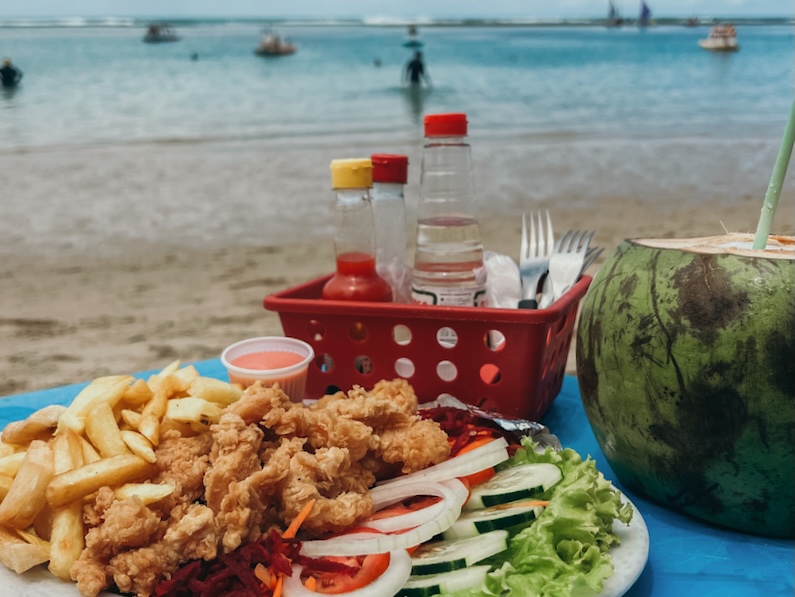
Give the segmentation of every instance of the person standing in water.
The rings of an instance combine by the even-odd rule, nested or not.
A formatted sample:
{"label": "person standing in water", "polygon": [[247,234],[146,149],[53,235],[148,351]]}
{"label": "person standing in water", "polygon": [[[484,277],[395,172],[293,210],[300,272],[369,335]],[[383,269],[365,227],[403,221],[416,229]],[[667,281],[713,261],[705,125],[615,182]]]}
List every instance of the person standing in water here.
{"label": "person standing in water", "polygon": [[0,81],[2,87],[9,88],[14,87],[21,81],[23,74],[21,70],[13,66],[11,60],[8,58],[4,58],[0,70]]}
{"label": "person standing in water", "polygon": [[412,60],[410,60],[406,65],[403,74],[403,82],[408,81],[411,86],[420,86],[423,80],[425,81],[426,85],[430,86],[430,78],[423,62],[422,52],[416,51]]}

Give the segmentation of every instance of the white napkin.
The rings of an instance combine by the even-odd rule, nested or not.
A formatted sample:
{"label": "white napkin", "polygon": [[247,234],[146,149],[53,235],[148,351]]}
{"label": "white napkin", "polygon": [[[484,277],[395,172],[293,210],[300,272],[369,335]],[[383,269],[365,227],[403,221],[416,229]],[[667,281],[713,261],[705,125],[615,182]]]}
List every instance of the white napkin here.
{"label": "white napkin", "polygon": [[521,298],[521,279],[518,265],[511,257],[490,251],[484,251],[484,263],[487,273],[486,297],[488,306],[494,308],[510,308],[515,309]]}

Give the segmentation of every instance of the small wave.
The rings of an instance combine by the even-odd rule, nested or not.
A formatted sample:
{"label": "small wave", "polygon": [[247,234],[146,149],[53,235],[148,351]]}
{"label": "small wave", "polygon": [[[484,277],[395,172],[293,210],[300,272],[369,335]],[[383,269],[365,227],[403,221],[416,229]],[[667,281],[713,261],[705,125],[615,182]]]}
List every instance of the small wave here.
{"label": "small wave", "polygon": [[85,27],[88,23],[88,19],[81,17],[67,17],[58,20],[59,25],[65,27]]}
{"label": "small wave", "polygon": [[132,27],[137,25],[136,20],[132,18],[126,17],[106,17],[100,20],[103,26],[114,27]]}
{"label": "small wave", "polygon": [[410,19],[387,16],[373,16],[369,17],[362,18],[362,24],[369,26],[406,26],[414,24],[414,20]]}

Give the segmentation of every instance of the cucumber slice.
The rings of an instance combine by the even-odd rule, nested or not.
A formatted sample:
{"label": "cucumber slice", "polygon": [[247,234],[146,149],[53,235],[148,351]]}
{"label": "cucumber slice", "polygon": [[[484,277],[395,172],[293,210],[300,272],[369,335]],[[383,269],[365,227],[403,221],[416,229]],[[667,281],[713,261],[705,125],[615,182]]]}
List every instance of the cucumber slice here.
{"label": "cucumber slice", "polygon": [[521,524],[528,524],[537,518],[543,510],[543,506],[527,506],[518,501],[515,505],[504,504],[489,508],[462,513],[452,526],[443,533],[443,537],[448,540],[459,538],[475,537],[491,531],[505,529]]}
{"label": "cucumber slice", "polygon": [[539,463],[518,466],[502,470],[489,480],[472,488],[471,496],[464,506],[464,510],[475,510],[489,507],[518,500],[531,498],[546,491],[562,479],[562,473],[556,465],[549,463]]}
{"label": "cucumber slice", "polygon": [[480,561],[503,551],[507,548],[508,532],[504,530],[498,530],[474,537],[425,543],[412,553],[412,575],[421,575],[438,574],[468,567]]}
{"label": "cucumber slice", "polygon": [[487,564],[457,570],[441,574],[425,576],[410,576],[403,588],[397,593],[396,597],[427,597],[444,593],[448,593],[470,588],[477,587],[482,585],[490,568]]}

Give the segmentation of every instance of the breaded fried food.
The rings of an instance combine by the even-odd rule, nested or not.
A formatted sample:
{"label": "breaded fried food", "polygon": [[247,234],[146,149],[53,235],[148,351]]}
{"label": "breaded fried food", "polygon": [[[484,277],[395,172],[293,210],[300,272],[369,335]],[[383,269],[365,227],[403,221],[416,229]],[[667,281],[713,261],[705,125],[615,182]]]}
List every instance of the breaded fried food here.
{"label": "breaded fried food", "polygon": [[113,584],[123,593],[151,596],[158,582],[176,572],[180,565],[194,559],[211,560],[261,536],[274,526],[285,528],[312,499],[315,503],[301,527],[302,537],[318,537],[347,528],[367,518],[375,509],[369,491],[379,476],[394,472],[412,472],[444,460],[450,454],[446,435],[437,424],[417,417],[417,397],[407,382],[398,380],[378,383],[371,393],[357,387],[347,393],[325,397],[312,406],[293,403],[277,385],[269,389],[256,384],[246,389],[239,401],[226,407],[217,422],[203,432],[183,437],[178,427],[162,433],[155,454],[153,483],[174,486],[175,490],[160,500],[145,505],[138,497],[118,498],[110,488],[99,489],[92,503],[85,506],[83,519],[88,529],[85,549],[70,571],[83,595],[93,596]]}

